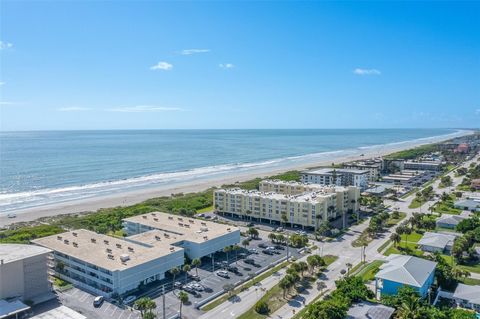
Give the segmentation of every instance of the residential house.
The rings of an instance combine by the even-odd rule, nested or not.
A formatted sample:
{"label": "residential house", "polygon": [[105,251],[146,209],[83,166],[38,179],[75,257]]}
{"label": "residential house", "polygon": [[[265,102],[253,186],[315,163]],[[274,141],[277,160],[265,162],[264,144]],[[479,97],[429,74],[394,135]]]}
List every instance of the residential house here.
{"label": "residential house", "polygon": [[480,312],[480,285],[467,285],[459,283],[456,288],[452,296],[458,306],[465,308],[473,309]]}
{"label": "residential house", "polygon": [[373,303],[365,301],[362,301],[351,306],[347,313],[346,319],[387,319],[391,318],[395,310],[394,308],[386,306],[381,304]]}
{"label": "residential house", "polygon": [[375,292],[378,299],[382,295],[393,295],[397,294],[399,288],[406,286],[413,287],[422,297],[426,297],[429,292],[429,290],[434,281],[435,270],[437,263],[432,261],[416,257],[404,255],[393,254],[387,257],[387,262],[379,267],[379,270],[375,276]]}
{"label": "residential house", "polygon": [[453,229],[463,220],[469,217],[465,216],[459,215],[443,214],[441,214],[443,215],[437,219],[436,224],[437,227]]}
{"label": "residential house", "polygon": [[480,201],[469,199],[464,199],[466,200],[461,200],[457,201],[454,203],[454,207],[459,209],[466,210],[474,212],[475,211],[480,211]]}
{"label": "residential house", "polygon": [[422,238],[417,243],[418,247],[423,251],[427,252],[431,252],[450,253],[456,236],[455,234],[447,234],[441,233],[425,232]]}

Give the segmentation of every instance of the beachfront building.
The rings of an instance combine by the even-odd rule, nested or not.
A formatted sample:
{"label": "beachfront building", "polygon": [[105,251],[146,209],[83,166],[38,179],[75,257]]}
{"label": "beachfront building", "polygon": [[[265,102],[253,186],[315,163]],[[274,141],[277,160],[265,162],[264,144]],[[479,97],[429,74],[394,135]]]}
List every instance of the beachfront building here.
{"label": "beachfront building", "polygon": [[383,168],[383,163],[381,159],[375,158],[377,159],[371,159],[352,162],[350,162],[343,164],[343,168],[351,170],[356,170],[367,171],[368,173],[368,181],[370,182],[374,182],[378,180],[380,176],[380,174]]}
{"label": "beachfront building", "polygon": [[[305,192],[293,195],[252,190],[245,190],[236,188],[232,189],[220,189],[214,191],[214,202],[217,211],[223,214],[238,218],[275,224],[288,223],[295,225],[314,229],[323,221],[331,220],[342,215],[348,211],[356,212],[358,209],[360,192],[357,187],[325,186],[318,187],[312,192]],[[262,188],[269,188],[275,186],[263,184]],[[289,187],[285,192],[293,188]]]}
{"label": "beachfront building", "polygon": [[47,268],[48,258],[51,250],[41,247],[31,245],[13,244],[0,244],[0,299],[15,298],[24,301],[30,301],[34,303],[42,302],[53,297],[51,285],[48,279],[48,266]]}
{"label": "beachfront building", "polygon": [[271,192],[276,193],[288,195],[296,195],[305,193],[309,192],[322,191],[325,187],[325,185],[304,183],[292,181],[272,180],[266,180],[260,181],[259,186],[259,191],[267,193]]}
{"label": "beachfront building", "polygon": [[53,251],[52,258],[51,271],[54,275],[96,295],[110,296],[115,293],[122,294],[134,289],[140,285],[164,278],[167,271],[184,263],[184,255],[183,248],[172,245],[170,241],[152,246],[96,233],[91,231],[81,229],[33,240],[36,245],[45,247]]}
{"label": "beachfront building", "polygon": [[128,236],[126,240],[144,243],[155,246],[158,242],[167,241],[177,247],[181,247],[187,257],[191,259],[209,256],[217,251],[221,251],[228,246],[239,244],[240,240],[240,229],[237,227],[192,218],[157,212],[153,212],[124,219],[123,222],[124,228]]}
{"label": "beachfront building", "polygon": [[393,254],[387,257],[387,262],[379,267],[379,270],[375,276],[375,290],[377,298],[384,294],[389,295],[393,295],[397,294],[399,288],[405,286],[409,286],[416,290],[421,297],[426,297],[430,288],[434,281],[434,276],[437,263],[421,258],[405,255]]}
{"label": "beachfront building", "polygon": [[440,171],[442,167],[442,165],[441,161],[405,161],[404,164],[404,169],[406,170],[427,171]]}
{"label": "beachfront building", "polygon": [[301,172],[301,181],[304,183],[308,183],[324,185],[351,186],[357,187],[362,191],[367,188],[368,184],[369,172],[364,170],[348,169],[323,168],[319,169],[315,169]]}
{"label": "beachfront building", "polygon": [[402,170],[402,171],[384,176],[382,177],[382,181],[388,183],[392,183],[396,185],[412,185],[421,184],[427,181],[428,179],[426,176],[424,171],[406,170]]}

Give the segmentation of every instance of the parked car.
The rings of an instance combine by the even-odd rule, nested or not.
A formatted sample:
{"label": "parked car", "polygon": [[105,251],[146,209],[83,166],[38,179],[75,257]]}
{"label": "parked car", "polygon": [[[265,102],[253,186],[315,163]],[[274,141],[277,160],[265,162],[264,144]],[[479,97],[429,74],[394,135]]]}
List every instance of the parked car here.
{"label": "parked car", "polygon": [[239,255],[238,253],[238,258],[241,259],[243,259],[247,257],[247,254],[245,253],[240,253]]}
{"label": "parked car", "polygon": [[100,307],[104,301],[104,297],[102,296],[98,296],[94,298],[93,305],[95,307]]}
{"label": "parked car", "polygon": [[281,245],[276,245],[275,248],[277,250],[285,250],[285,247]]}
{"label": "parked car", "polygon": [[182,283],[178,281],[177,280],[174,284],[174,288],[179,289],[182,287]]}
{"label": "parked car", "polygon": [[253,227],[255,224],[252,222],[250,222],[245,226],[249,227]]}
{"label": "parked car", "polygon": [[192,282],[191,287],[197,291],[203,291],[204,289],[205,288],[201,285],[197,283],[193,283]]}
{"label": "parked car", "polygon": [[254,265],[255,263],[255,261],[253,259],[249,258],[248,258],[243,261],[247,264],[249,264]]}
{"label": "parked car", "polygon": [[283,232],[284,228],[283,230],[283,227],[277,227],[276,230],[278,232]]}
{"label": "parked car", "polygon": [[265,248],[268,250],[275,250],[275,247],[273,246],[269,246]]}
{"label": "parked car", "polygon": [[182,287],[182,291],[183,289],[184,291],[189,293],[195,296],[198,294],[196,290],[190,285],[186,285]]}
{"label": "parked car", "polygon": [[260,248],[267,248],[267,245],[265,243],[261,243],[257,246]]}
{"label": "parked car", "polygon": [[274,255],[274,252],[271,250],[265,249],[261,251],[264,252],[262,253],[269,255]]}
{"label": "parked car", "polygon": [[134,302],[137,298],[136,296],[132,295],[128,296],[123,300],[124,305],[125,304],[129,304]]}
{"label": "parked car", "polygon": [[249,253],[254,254],[258,254],[258,253],[257,249],[253,248],[251,249],[249,249]]}
{"label": "parked car", "polygon": [[193,280],[195,281],[199,281],[201,280],[199,276],[195,274],[189,274],[188,277]]}
{"label": "parked car", "polygon": [[218,271],[216,272],[217,276],[225,278],[229,278],[229,275],[227,271]]}
{"label": "parked car", "polygon": [[229,266],[228,265],[227,270],[234,273],[238,273],[239,270],[238,269],[236,266]]}
{"label": "parked car", "polygon": [[199,213],[201,214],[197,214],[197,217],[205,217],[205,214],[203,213]]}

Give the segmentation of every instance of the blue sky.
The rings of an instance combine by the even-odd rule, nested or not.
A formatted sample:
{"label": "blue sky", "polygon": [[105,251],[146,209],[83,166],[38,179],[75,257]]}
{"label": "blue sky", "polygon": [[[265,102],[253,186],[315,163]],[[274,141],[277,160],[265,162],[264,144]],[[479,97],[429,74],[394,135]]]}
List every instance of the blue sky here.
{"label": "blue sky", "polygon": [[480,127],[480,2],[245,2],[241,3],[211,2],[59,2],[1,1],[0,41],[1,67],[0,126],[2,130],[198,128],[317,128]]}

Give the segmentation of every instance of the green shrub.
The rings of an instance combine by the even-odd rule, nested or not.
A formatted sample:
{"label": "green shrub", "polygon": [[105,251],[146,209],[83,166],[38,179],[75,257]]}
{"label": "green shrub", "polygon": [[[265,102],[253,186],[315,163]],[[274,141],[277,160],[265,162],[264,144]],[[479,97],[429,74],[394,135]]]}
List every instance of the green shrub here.
{"label": "green shrub", "polygon": [[260,314],[266,315],[268,314],[270,310],[268,306],[267,302],[264,301],[260,301],[255,304],[255,311]]}

